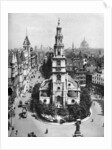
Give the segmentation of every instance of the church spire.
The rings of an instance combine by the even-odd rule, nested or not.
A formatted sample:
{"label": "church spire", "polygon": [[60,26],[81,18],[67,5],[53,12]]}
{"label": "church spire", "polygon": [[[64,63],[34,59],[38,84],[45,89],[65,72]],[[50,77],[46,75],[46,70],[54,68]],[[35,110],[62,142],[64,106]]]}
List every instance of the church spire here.
{"label": "church spire", "polygon": [[58,20],[58,28],[60,25],[60,17]]}
{"label": "church spire", "polygon": [[58,19],[58,25],[56,29],[55,43],[54,47],[54,51],[55,55],[63,55],[63,51],[64,45],[62,42],[63,38],[63,36],[61,32],[62,28],[60,26],[60,19]]}
{"label": "church spire", "polygon": [[28,36],[27,30],[27,26],[26,29],[26,36]]}
{"label": "church spire", "polygon": [[27,26],[26,29],[26,34],[23,44],[23,48],[27,49],[28,50],[29,45],[30,47],[30,42],[28,37]]}

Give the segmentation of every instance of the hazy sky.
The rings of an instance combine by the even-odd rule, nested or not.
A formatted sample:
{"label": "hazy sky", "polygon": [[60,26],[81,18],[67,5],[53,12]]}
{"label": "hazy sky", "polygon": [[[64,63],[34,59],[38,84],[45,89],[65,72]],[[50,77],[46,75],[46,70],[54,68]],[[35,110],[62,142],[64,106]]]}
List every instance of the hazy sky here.
{"label": "hazy sky", "polygon": [[74,42],[74,46],[79,47],[82,40],[85,38],[91,48],[103,48],[104,46],[104,18],[103,14],[77,14],[79,13],[71,14],[57,14],[32,14],[29,13],[25,14],[20,13],[14,14],[9,14],[8,19],[8,39],[9,49],[22,47],[23,42],[26,35],[26,26],[27,28],[27,33],[32,46],[33,48],[36,44],[39,48],[41,44],[46,47],[46,46],[50,46],[53,47],[55,40],[56,30],[58,19],[59,17],[61,21],[62,31],[63,37],[64,35],[63,42],[66,48],[71,47],[73,42]]}

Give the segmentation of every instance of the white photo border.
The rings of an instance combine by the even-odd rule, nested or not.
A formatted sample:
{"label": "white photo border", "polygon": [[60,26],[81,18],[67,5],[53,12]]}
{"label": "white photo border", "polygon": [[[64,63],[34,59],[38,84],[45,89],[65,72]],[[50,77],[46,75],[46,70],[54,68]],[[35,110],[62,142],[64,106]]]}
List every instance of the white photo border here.
{"label": "white photo border", "polygon": [[[111,134],[111,127],[112,123],[111,116],[112,118],[111,111],[111,105],[112,107],[111,98],[111,67],[112,69],[111,62],[111,31],[110,33],[111,25],[111,20],[110,18],[111,10],[110,8],[105,6],[102,1],[2,1],[1,4],[1,148],[4,149],[110,149],[112,148],[111,139],[112,141]],[[105,73],[104,80],[104,86],[105,84],[104,91],[104,106],[105,110],[104,123],[105,124],[104,131],[104,137],[79,138],[67,137],[57,138],[52,137],[48,138],[38,137],[39,138],[13,137],[8,137],[8,89],[8,35],[8,13],[103,13],[104,15],[104,75]]]}

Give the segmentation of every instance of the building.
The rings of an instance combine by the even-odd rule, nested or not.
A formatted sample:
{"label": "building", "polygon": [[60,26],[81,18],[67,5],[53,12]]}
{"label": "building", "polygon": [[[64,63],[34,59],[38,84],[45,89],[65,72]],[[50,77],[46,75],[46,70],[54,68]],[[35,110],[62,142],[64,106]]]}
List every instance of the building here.
{"label": "building", "polygon": [[24,65],[23,54],[19,51],[12,51],[9,53],[8,60],[8,89],[14,91],[16,91],[18,97],[19,91],[21,91],[23,87],[24,78],[23,77],[23,63]]}
{"label": "building", "polygon": [[87,86],[91,86],[92,84],[92,74],[91,73],[87,73],[86,76],[86,84]]}
{"label": "building", "polygon": [[59,108],[67,105],[71,105],[77,103],[79,104],[80,100],[80,87],[77,81],[72,79],[67,73],[66,70],[66,59],[64,55],[64,44],[62,43],[63,37],[62,33],[61,32],[62,29],[60,25],[60,20],[58,20],[58,25],[56,31],[55,41],[54,48],[54,55],[52,59],[52,76],[48,79],[42,82],[40,89],[40,101],[47,104],[51,103],[55,104],[55,106]]}
{"label": "building", "polygon": [[93,74],[92,77],[92,83],[95,84],[104,86],[104,70],[100,71],[98,71]]}
{"label": "building", "polygon": [[36,73],[38,65],[37,60],[37,55],[35,51],[34,52],[32,46],[30,49],[30,55],[31,69],[31,73],[34,74]]}
{"label": "building", "polygon": [[78,81],[81,87],[85,87],[86,85],[86,75],[87,71],[84,69],[80,69],[76,71],[74,77],[75,75],[75,77]]}
{"label": "building", "polygon": [[81,58],[77,57],[76,56],[73,60],[73,65],[74,69],[77,68],[75,69],[79,69],[78,70],[83,68],[83,60]]}
{"label": "building", "polygon": [[86,67],[87,72],[92,73],[94,73],[96,69],[96,66],[91,64],[91,65]]}
{"label": "building", "polygon": [[89,45],[85,39],[85,36],[82,42],[81,41],[80,48],[83,49],[88,49],[89,47]]}
{"label": "building", "polygon": [[38,64],[42,64],[44,60],[45,54],[45,53],[42,49],[38,49],[37,55],[38,59],[37,57],[38,61]]}
{"label": "building", "polygon": [[37,55],[35,54],[31,51],[30,42],[28,38],[28,36],[26,36],[24,41],[23,44],[23,49],[18,49],[9,51],[8,56],[8,89],[9,91],[13,90],[11,91],[16,91],[17,96],[21,95],[26,93],[27,90],[29,90],[30,79],[33,68],[35,68],[37,63]]}

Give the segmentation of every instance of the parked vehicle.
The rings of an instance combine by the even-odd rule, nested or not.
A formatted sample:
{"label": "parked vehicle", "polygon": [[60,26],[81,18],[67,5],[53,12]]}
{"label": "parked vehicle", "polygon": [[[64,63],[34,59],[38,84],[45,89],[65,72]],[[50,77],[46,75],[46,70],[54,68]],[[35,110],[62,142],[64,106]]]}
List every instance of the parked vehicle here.
{"label": "parked vehicle", "polygon": [[35,133],[34,132],[30,132],[29,134],[28,132],[28,137],[37,137]]}
{"label": "parked vehicle", "polygon": [[27,112],[23,112],[22,115],[23,118],[27,118]]}
{"label": "parked vehicle", "polygon": [[20,99],[18,107],[22,107],[23,104],[21,100]]}

